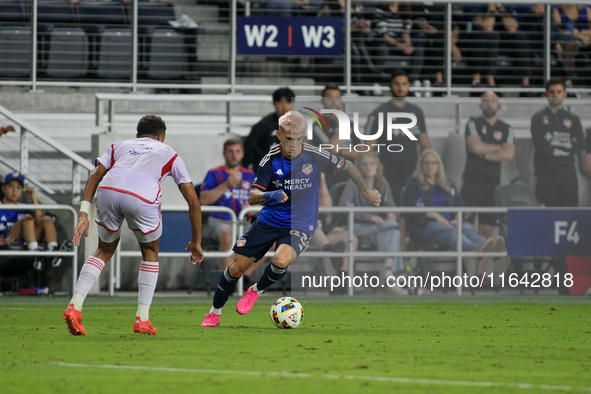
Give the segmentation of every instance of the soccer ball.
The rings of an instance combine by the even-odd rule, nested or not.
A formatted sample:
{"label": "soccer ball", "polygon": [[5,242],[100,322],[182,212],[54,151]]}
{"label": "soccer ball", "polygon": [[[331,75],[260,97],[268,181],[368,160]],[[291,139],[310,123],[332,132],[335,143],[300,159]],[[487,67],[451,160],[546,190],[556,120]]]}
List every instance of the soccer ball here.
{"label": "soccer ball", "polygon": [[302,321],[304,312],[302,305],[295,299],[291,297],[281,297],[275,301],[270,310],[270,318],[277,328],[290,329],[298,327]]}

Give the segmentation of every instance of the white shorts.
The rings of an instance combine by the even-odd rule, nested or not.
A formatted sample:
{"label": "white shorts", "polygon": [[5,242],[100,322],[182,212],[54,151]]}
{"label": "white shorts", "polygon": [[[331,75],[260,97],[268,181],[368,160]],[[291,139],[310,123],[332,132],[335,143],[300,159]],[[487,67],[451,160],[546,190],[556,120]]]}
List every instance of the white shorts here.
{"label": "white shorts", "polygon": [[98,225],[98,233],[99,237],[103,242],[110,243],[120,238],[121,226],[124,219],[127,221],[128,226],[134,233],[137,239],[141,243],[151,242],[160,238],[162,234],[161,207],[161,203],[150,204],[140,199],[129,194],[106,189],[99,189],[97,196],[97,210],[95,220]]}

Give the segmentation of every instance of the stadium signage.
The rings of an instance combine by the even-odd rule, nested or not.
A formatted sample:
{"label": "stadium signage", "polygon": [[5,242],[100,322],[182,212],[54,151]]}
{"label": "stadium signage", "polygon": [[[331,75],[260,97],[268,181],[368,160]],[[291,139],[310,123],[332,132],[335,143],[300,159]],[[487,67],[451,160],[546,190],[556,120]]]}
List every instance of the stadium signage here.
{"label": "stadium signage", "polygon": [[302,17],[239,17],[237,21],[237,54],[242,55],[272,55],[339,56],[343,56],[343,21],[339,18],[320,17],[316,18]]}
{"label": "stadium signage", "polygon": [[[356,111],[353,115],[353,130],[357,138],[362,141],[374,141],[381,137],[385,130],[388,142],[392,140],[394,130],[399,130],[405,134],[411,141],[417,141],[417,139],[410,130],[417,125],[417,119],[415,115],[411,113],[388,112],[384,117],[382,113],[378,113],[378,130],[373,134],[364,134],[359,131],[359,115]],[[318,124],[321,129],[328,129],[325,119],[322,115],[327,113],[335,115],[338,120],[339,141],[351,141],[351,122],[349,116],[342,111],[333,109],[321,109],[320,112],[308,107],[303,108],[312,112],[311,113],[303,112],[307,116],[307,140],[313,139],[313,129],[314,123]],[[399,144],[358,144],[345,147],[335,146],[331,144],[319,144],[320,150],[328,150],[335,149],[338,151],[343,150],[359,152],[369,152],[372,148],[379,153],[381,148],[393,153],[404,151],[404,147]],[[409,119],[408,123],[394,123],[394,120],[398,121],[401,119]],[[384,126],[384,118],[386,123]]]}
{"label": "stadium signage", "polygon": [[507,251],[509,256],[563,256],[569,254],[587,256],[591,254],[591,210],[585,209],[538,209],[508,210],[507,225],[510,236],[507,241]]}

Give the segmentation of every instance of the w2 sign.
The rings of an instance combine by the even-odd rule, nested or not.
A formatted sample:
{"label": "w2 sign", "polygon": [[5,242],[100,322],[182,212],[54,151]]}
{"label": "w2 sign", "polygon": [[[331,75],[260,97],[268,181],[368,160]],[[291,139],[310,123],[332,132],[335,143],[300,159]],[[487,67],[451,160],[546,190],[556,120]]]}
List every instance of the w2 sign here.
{"label": "w2 sign", "polygon": [[305,17],[239,17],[237,21],[237,54],[242,55],[276,55],[339,56],[343,56],[343,21],[339,18]]}

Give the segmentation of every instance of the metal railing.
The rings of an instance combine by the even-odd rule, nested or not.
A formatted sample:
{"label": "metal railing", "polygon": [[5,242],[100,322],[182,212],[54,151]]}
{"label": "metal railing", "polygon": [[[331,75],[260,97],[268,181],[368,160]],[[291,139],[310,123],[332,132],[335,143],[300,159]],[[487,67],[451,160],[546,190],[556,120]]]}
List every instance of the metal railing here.
{"label": "metal railing", "polygon": [[[7,120],[11,124],[20,128],[19,132],[5,134],[2,138],[0,162],[13,171],[19,171],[25,176],[27,181],[55,199],[57,194],[71,193],[71,203],[80,202],[81,186],[85,181],[86,175],[95,168],[90,162],[58,142],[40,130],[6,108],[0,105],[0,112]],[[62,167],[55,165],[43,165],[33,166],[29,163],[33,160],[43,160],[46,156],[54,160],[59,160]],[[53,181],[68,183],[64,190],[59,190],[59,186],[54,188],[48,185]],[[64,172],[72,174],[67,180],[55,178]],[[18,152],[18,157],[12,157],[13,152]]]}
{"label": "metal railing", "polygon": [[[48,257],[72,257],[72,292],[74,291],[78,275],[78,247],[74,246],[72,251],[38,251],[24,250],[20,251],[10,250],[0,250],[0,257],[4,256],[19,257],[29,257],[33,256]],[[3,204],[1,210],[19,210],[30,211],[39,209],[44,211],[51,210],[66,211],[71,213],[72,217],[72,235],[78,220],[78,212],[73,207],[66,205],[44,204]]]}
{"label": "metal railing", "polygon": [[[151,102],[159,101],[164,102],[225,102],[225,121],[223,125],[228,133],[233,132],[232,128],[243,126],[232,121],[234,113],[232,103],[258,102],[265,103],[269,102],[269,97],[258,95],[243,95],[239,94],[225,95],[167,95],[147,94],[141,95],[110,93],[95,93],[95,100],[96,106],[95,119],[97,127],[107,125],[107,130],[112,132],[116,114],[116,103]],[[436,105],[440,107],[450,108],[446,113],[450,120],[449,127],[458,134],[462,131],[461,123],[468,115],[464,107],[477,104],[479,99],[468,97],[427,97],[415,98],[409,97],[407,101],[422,105]],[[379,105],[385,101],[385,97],[372,97],[344,96],[342,100],[345,112],[349,111],[347,107],[369,104]],[[545,98],[508,98],[501,98],[500,102],[508,108],[517,105],[538,106],[542,108],[548,103]],[[583,98],[565,100],[565,105],[568,110],[575,108],[583,108],[591,106],[591,99]],[[297,106],[300,99],[307,104],[312,100],[317,100],[320,104],[320,97],[302,97],[295,100]],[[494,91],[510,90],[514,88],[499,88]],[[584,113],[580,113],[584,123],[587,120]],[[105,123],[105,104],[107,108],[107,118]],[[470,88],[458,88],[465,92]],[[526,113],[528,121],[531,115]],[[484,91],[487,89],[479,88],[478,90]],[[361,113],[362,120],[365,114]],[[433,115],[427,115],[428,119]]]}
{"label": "metal railing", "polygon": [[[126,257],[141,257],[141,251],[135,251],[123,250],[120,242],[113,257],[113,262],[110,267],[109,271],[108,294],[111,296],[115,295],[115,289],[119,289],[121,284],[121,258]],[[238,224],[235,212],[229,208],[225,207],[211,206],[202,206],[201,208],[203,213],[216,212],[225,213],[230,215],[232,224],[232,239],[237,240],[237,228]],[[187,221],[188,219],[188,207],[185,205],[163,205],[161,209],[163,214],[167,212],[187,212]],[[205,258],[214,258],[229,257],[233,255],[232,249],[223,252],[217,251],[204,251]],[[183,258],[188,259],[190,252],[184,251],[176,252],[159,252],[159,257],[166,258],[166,257]],[[187,241],[190,241],[190,234],[187,234]],[[161,245],[160,250],[165,248]],[[166,231],[165,227],[162,231]]]}
{"label": "metal railing", "polygon": [[[255,77],[267,78],[271,73],[265,69],[266,57],[241,56],[237,54],[236,33],[238,0],[231,0],[229,8],[229,18],[205,20],[212,25],[186,35],[185,39],[194,40],[185,50],[196,51],[204,48],[215,52],[220,51],[221,42],[228,53],[213,59],[200,60],[195,53],[189,55],[189,71],[185,77],[157,78],[146,76],[147,32],[143,31],[138,19],[138,0],[126,9],[130,19],[121,25],[131,43],[124,43],[130,52],[128,62],[100,60],[100,64],[124,66],[129,68],[128,76],[122,79],[116,71],[115,76],[69,77],[49,77],[44,74],[49,50],[44,37],[45,32],[38,27],[49,24],[38,11],[40,0],[32,0],[30,10],[30,20],[2,24],[7,26],[14,24],[30,28],[30,75],[19,80],[6,77],[0,80],[0,85],[26,86],[35,91],[41,87],[63,86],[124,88],[134,92],[144,89],[210,89],[225,92],[235,92],[248,90],[268,91],[278,87],[270,83],[254,84],[244,82]],[[366,81],[354,82],[353,62],[359,61],[359,55],[352,54],[352,46],[361,40],[352,35],[352,0],[346,0],[344,10],[338,12],[345,21],[343,57],[338,59],[342,64],[323,65],[317,73],[304,70],[298,73],[290,72],[288,63],[278,74],[281,78],[296,75],[300,78],[333,77],[337,68],[338,82],[347,93],[357,90],[373,90],[374,86]],[[446,49],[443,61],[446,86],[431,90],[444,92],[449,95],[463,91],[453,84],[454,70],[449,42],[452,36],[453,5],[490,3],[485,0],[461,0],[450,2],[443,0],[434,0],[433,3],[445,4],[445,33],[440,45]],[[540,77],[546,79],[552,74],[551,21],[551,4],[561,4],[553,0],[537,2],[545,5],[542,37],[543,55]],[[94,26],[78,21],[69,23],[71,27],[86,28],[89,42],[100,40],[99,34],[87,29]],[[219,45],[196,39],[201,34],[218,39]],[[257,12],[247,0],[244,14],[249,15]],[[179,67],[178,61],[171,57],[169,63],[165,62],[159,66]],[[203,76],[210,76],[224,81],[217,83],[203,82]],[[513,88],[521,92],[526,91],[535,92],[540,91],[541,87]],[[504,4],[528,4],[528,0],[507,0]],[[315,81],[304,88],[315,89],[324,84]],[[577,4],[590,6],[591,0],[578,0]],[[588,92],[590,88],[586,87],[571,91]],[[267,10],[264,15],[273,15],[273,10]],[[297,89],[303,87],[293,83],[291,87]],[[118,55],[116,47],[110,54]],[[359,4],[370,4],[366,0]],[[67,69],[70,64],[63,64]],[[242,83],[238,78],[244,78]],[[417,90],[427,90],[422,87]]]}
{"label": "metal railing", "polygon": [[[320,207],[320,212],[328,212],[348,215],[348,222],[349,245],[353,245],[353,238],[354,214],[363,212],[382,213],[392,212],[398,214],[437,212],[457,213],[458,220],[457,229],[458,233],[456,250],[444,251],[419,251],[389,252],[355,251],[350,247],[348,252],[305,251],[302,257],[344,257],[349,258],[349,274],[352,278],[355,274],[355,258],[414,257],[445,257],[456,258],[456,275],[462,276],[462,257],[507,257],[507,252],[468,252],[462,251],[462,216],[466,213],[491,213],[506,214],[509,208],[455,207],[425,207],[421,208],[409,207],[381,207],[377,208],[367,207]],[[108,292],[111,296],[115,294],[115,289],[119,288],[121,273],[121,257],[142,257],[139,251],[120,250],[120,243],[114,257],[114,263],[111,267]],[[244,230],[245,216],[251,213],[260,212],[261,206],[251,206],[241,210],[237,219],[233,214],[232,239],[237,240],[239,234],[243,234]],[[218,252],[208,251],[204,253],[206,258],[230,257],[233,253],[230,248],[227,252]],[[188,252],[184,251],[160,253],[160,257],[177,257],[188,258]],[[233,212],[229,209],[221,207],[202,206],[203,212]],[[162,211],[189,211],[186,206],[169,206],[163,205]],[[237,292],[242,291],[242,278],[237,285]],[[462,288],[456,287],[457,296],[462,294]],[[274,252],[268,252],[265,257],[274,257]],[[354,287],[348,289],[350,295],[354,295]]]}

